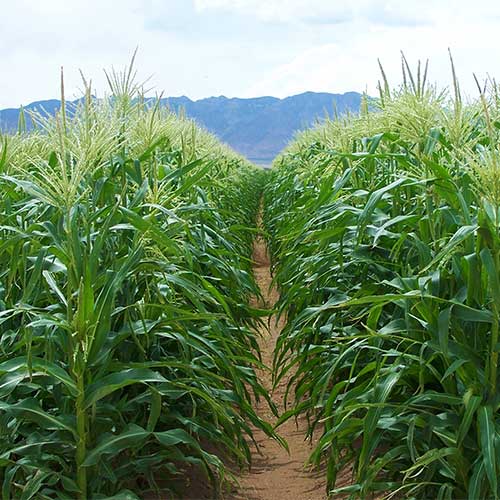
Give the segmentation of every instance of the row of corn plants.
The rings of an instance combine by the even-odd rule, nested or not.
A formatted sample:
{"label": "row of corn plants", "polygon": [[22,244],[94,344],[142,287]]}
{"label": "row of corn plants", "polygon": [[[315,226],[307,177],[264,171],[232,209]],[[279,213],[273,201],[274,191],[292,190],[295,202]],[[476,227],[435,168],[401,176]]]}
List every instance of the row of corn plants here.
{"label": "row of corn plants", "polygon": [[[275,359],[277,381],[290,374],[285,420],[302,414],[308,418],[308,436],[318,438],[310,460],[314,464],[326,463],[329,492],[354,498],[387,497],[483,500],[500,497],[500,392],[498,375],[500,286],[500,105],[494,82],[475,103],[463,104],[457,80],[451,96],[426,83],[426,70],[413,74],[403,59],[404,85],[392,92],[384,77],[379,101],[366,102],[359,114],[326,123],[300,135],[277,160],[266,188],[264,221],[269,237],[275,279],[282,293],[277,306],[287,320],[278,342]],[[335,486],[338,473],[352,465],[352,480],[348,486]]]}
{"label": "row of corn plants", "polygon": [[157,103],[143,99],[132,70],[108,75],[112,93],[110,99],[94,100],[88,85],[79,105],[70,109],[64,102],[57,117],[32,116],[36,131],[24,134],[24,116],[17,135],[2,138],[0,149],[0,485],[2,498],[40,499],[137,498],[158,494],[164,499],[190,468],[202,469],[217,487],[225,476],[223,458],[243,466],[249,463],[253,427],[273,435],[271,427],[257,416],[251,405],[256,398],[268,398],[254,372],[261,365],[254,327],[262,313],[248,305],[251,296],[259,293],[251,273],[251,245],[260,181],[252,166],[189,121],[160,108]]}

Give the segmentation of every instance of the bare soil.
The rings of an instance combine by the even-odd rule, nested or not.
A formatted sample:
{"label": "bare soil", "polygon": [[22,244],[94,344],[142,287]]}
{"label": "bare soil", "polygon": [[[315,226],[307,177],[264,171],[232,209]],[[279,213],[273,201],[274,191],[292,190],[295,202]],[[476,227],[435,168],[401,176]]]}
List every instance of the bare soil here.
{"label": "bare soil", "polygon": [[[314,470],[304,466],[312,451],[314,443],[305,440],[307,424],[302,418],[289,420],[278,428],[279,435],[288,442],[289,452],[259,429],[254,429],[254,436],[261,452],[255,451],[250,471],[235,472],[239,485],[222,495],[225,500],[327,500],[325,474],[323,470]],[[279,297],[277,289],[272,286],[272,280],[269,257],[265,241],[259,237],[255,239],[253,252],[254,274],[264,300],[254,299],[254,305],[260,308],[272,309]],[[259,343],[263,361],[266,366],[271,367],[277,339],[285,321],[272,316],[267,323],[261,327]],[[284,410],[284,394],[289,379],[285,378],[273,391],[272,374],[269,370],[261,370],[258,375],[263,386],[269,390],[272,400],[281,414]],[[192,500],[214,498],[214,494],[207,483],[206,479],[201,479],[196,473],[191,479],[191,484],[184,498]],[[264,400],[257,404],[257,414],[272,424],[277,421]],[[349,484],[352,471],[349,466],[338,475],[336,487]],[[344,497],[336,495],[337,499]]]}
{"label": "bare soil", "polygon": [[[303,467],[312,451],[312,445],[305,440],[307,425],[301,420],[291,419],[278,428],[278,433],[288,442],[289,452],[278,443],[259,430],[255,430],[255,436],[260,448],[261,454],[255,454],[250,472],[242,473],[238,478],[240,486],[237,492],[231,495],[231,500],[313,500],[326,499],[326,484],[323,473]],[[278,291],[271,285],[272,279],[270,269],[270,263],[266,245],[263,239],[257,238],[254,244],[254,273],[265,303],[255,303],[258,307],[272,308],[278,299]],[[276,342],[284,320],[277,321],[276,317],[270,317],[267,329],[263,325],[260,340],[260,345],[263,361],[266,366],[272,366],[273,355]],[[270,395],[281,413],[283,410],[283,402],[287,380],[283,380]],[[257,411],[261,417],[273,423],[275,419],[265,401],[257,405]],[[272,391],[272,374],[268,371],[260,371],[259,376],[264,387]]]}

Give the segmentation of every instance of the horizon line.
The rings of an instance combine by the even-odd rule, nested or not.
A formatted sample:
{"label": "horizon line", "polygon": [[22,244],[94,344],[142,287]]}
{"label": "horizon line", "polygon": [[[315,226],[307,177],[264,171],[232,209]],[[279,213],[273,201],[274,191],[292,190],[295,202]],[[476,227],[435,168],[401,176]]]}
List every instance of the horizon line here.
{"label": "horizon line", "polygon": [[[307,94],[325,94],[333,96],[344,96],[350,94],[362,95],[366,92],[361,92],[352,90],[354,91],[338,92],[314,91],[305,91],[283,97],[279,97],[268,95],[249,97],[239,97],[235,96],[231,97],[222,94],[217,96],[213,95],[196,99],[191,98],[185,94],[181,95],[168,96],[164,97],[157,96],[146,96],[147,99],[156,99],[160,97],[160,101],[171,99],[186,99],[194,103],[207,100],[214,99],[239,100],[270,99],[281,101],[291,98],[301,96]],[[11,106],[0,109],[0,111],[17,110],[22,107],[26,108],[33,105],[50,102],[61,102],[61,98],[48,98],[33,101],[27,104],[21,104],[16,107]],[[84,98],[83,96],[66,101],[69,103],[74,103]]]}

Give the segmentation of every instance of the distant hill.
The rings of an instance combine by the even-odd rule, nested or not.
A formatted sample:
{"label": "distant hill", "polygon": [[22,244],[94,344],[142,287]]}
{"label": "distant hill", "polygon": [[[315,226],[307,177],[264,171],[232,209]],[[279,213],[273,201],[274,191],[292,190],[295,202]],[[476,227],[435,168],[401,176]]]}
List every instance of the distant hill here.
{"label": "distant hill", "polygon": [[[269,163],[287,144],[296,132],[310,126],[317,120],[337,113],[342,114],[346,112],[359,110],[362,94],[355,92],[340,94],[308,92],[282,99],[273,97],[241,98],[212,97],[194,101],[185,96],[164,98],[161,103],[167,105],[176,113],[183,109],[188,117],[192,118],[234,149],[256,163],[264,164]],[[19,108],[0,110],[0,129],[4,131],[16,131],[19,115]],[[37,101],[24,107],[28,110],[43,109],[52,115],[59,107],[61,102],[56,100]]]}

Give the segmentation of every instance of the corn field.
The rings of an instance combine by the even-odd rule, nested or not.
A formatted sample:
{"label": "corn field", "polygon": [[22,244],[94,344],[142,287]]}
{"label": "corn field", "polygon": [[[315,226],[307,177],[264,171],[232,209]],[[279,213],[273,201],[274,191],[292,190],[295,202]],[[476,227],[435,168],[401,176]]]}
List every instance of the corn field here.
{"label": "corn field", "polygon": [[263,312],[249,307],[248,298],[258,293],[251,271],[252,229],[258,206],[259,177],[254,167],[189,122],[143,99],[131,70],[108,75],[113,96],[103,101],[92,100],[90,87],[77,109],[63,107],[55,119],[35,115],[36,132],[4,138],[0,155],[0,430],[0,479],[3,499],[140,498],[133,493],[167,492],[185,467],[201,467],[217,488],[225,469],[220,454],[242,465],[250,461],[251,424],[273,436],[273,429],[254,413],[252,401],[268,397],[254,374],[260,363],[254,326]]}
{"label": "corn field", "polygon": [[[403,58],[404,85],[392,92],[384,76],[376,103],[366,100],[360,115],[332,121],[300,135],[278,159],[265,189],[265,222],[274,263],[274,276],[282,291],[278,309],[288,318],[276,349],[274,365],[277,381],[292,373],[288,388],[288,408],[281,421],[303,414],[308,418],[308,435],[318,439],[310,459],[313,464],[326,463],[329,491],[353,498],[491,499],[500,496],[500,395],[498,374],[500,285],[500,101],[494,81],[476,103],[464,104],[456,79],[452,98],[426,83],[426,69],[413,74]],[[352,484],[335,488],[337,474],[352,465]]]}
{"label": "corn field", "polygon": [[[63,82],[61,110],[54,118],[32,113],[35,131],[25,132],[27,116],[21,115],[18,134],[0,137],[0,481],[2,499],[106,499],[179,498],[185,489],[190,470],[202,471],[215,496],[223,495],[227,479],[253,462],[256,429],[285,446],[278,425],[294,417],[307,419],[307,439],[314,443],[309,464],[325,468],[328,493],[334,498],[495,499],[500,497],[500,388],[498,371],[500,306],[500,97],[495,81],[479,89],[480,99],[465,103],[453,70],[453,92],[441,91],[427,82],[427,68],[412,72],[403,57],[403,86],[392,91],[383,71],[378,99],[366,98],[360,113],[327,121],[298,135],[276,160],[269,174],[256,168],[187,119],[175,115],[144,95],[132,68],[107,74],[111,96],[97,101],[85,79],[85,95],[76,106],[65,105]],[[272,312],[250,305],[261,293],[251,270],[254,235],[263,234],[269,248],[274,281],[281,295],[274,309],[286,322],[275,347],[273,367],[262,363],[257,329]],[[276,407],[258,372],[271,368],[275,386],[286,381],[285,407]],[[259,400],[279,419],[276,427],[255,410]],[[350,485],[337,486],[338,475],[352,469]]]}

